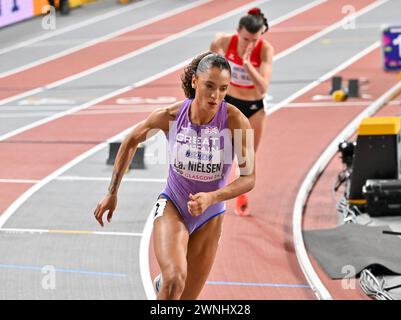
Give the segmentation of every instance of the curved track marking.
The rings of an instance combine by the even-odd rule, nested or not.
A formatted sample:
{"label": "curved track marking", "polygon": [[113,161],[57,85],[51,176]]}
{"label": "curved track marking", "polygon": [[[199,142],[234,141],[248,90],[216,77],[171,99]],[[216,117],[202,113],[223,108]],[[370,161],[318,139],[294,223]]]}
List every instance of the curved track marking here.
{"label": "curved track marking", "polygon": [[46,233],[50,234],[79,235],[98,235],[117,236],[140,237],[142,237],[142,233],[119,232],[106,232],[86,230],[60,230],[38,229],[15,228],[0,228],[0,233],[2,232],[8,234],[37,234],[35,233],[42,234],[46,234]]}

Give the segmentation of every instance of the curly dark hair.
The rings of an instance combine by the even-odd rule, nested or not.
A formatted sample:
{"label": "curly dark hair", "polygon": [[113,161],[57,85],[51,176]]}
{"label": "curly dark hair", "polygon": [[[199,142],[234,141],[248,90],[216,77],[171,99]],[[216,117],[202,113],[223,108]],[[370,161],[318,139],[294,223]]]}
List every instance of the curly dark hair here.
{"label": "curly dark hair", "polygon": [[269,27],[268,21],[267,20],[262,12],[259,8],[254,8],[250,10],[249,10],[247,14],[240,19],[238,28],[239,30],[243,28],[244,27],[248,32],[253,33],[253,34],[259,32],[263,27],[262,34],[268,31]]}
{"label": "curly dark hair", "polygon": [[184,92],[186,97],[193,99],[195,96],[195,90],[192,86],[192,79],[193,75],[198,75],[198,74],[207,70],[212,67],[216,67],[222,70],[228,70],[231,76],[231,68],[228,62],[224,57],[219,54],[208,51],[197,56],[185,67],[184,72],[181,76],[182,88]]}

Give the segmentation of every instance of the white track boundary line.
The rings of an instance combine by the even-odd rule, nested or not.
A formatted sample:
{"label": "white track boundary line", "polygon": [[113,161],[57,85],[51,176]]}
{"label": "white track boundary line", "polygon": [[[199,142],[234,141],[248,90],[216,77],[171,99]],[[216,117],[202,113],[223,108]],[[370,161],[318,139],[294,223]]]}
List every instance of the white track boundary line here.
{"label": "white track boundary line", "polygon": [[[112,115],[121,114],[128,114],[147,113],[151,112],[157,108],[162,106],[147,106],[139,109],[123,110],[101,110],[97,111],[83,112],[71,114],[71,116],[88,116],[97,115],[114,114]],[[25,118],[29,117],[34,118],[41,118],[45,116],[50,116],[54,114],[50,112],[44,113],[36,113],[33,111],[29,113],[15,113],[15,112],[7,114],[1,113],[0,115],[0,119],[5,119],[10,118],[14,119],[19,118]]]}
{"label": "white track boundary line", "polygon": [[[368,106],[375,101],[369,100],[368,101],[352,102],[352,101],[325,103],[318,103],[314,102],[308,103],[309,102],[303,103],[291,103],[283,107],[284,108],[320,108],[322,107],[331,109],[332,108],[347,108],[352,109],[352,107],[361,107]],[[391,105],[399,106],[401,105],[401,101],[395,100],[388,103]]]}
{"label": "white track boundary line", "polygon": [[[51,55],[45,58],[40,59],[14,69],[1,73],[0,74],[0,79],[8,76],[34,67],[67,55],[86,48],[91,46],[111,39],[119,36],[125,33],[130,32],[145,26],[159,21],[172,16],[179,14],[183,12],[212,1],[213,0],[202,0],[192,3],[188,4],[151,18],[142,21],[130,26],[108,34],[104,36],[100,37],[94,39],[79,45],[62,51],[56,54]],[[141,4],[145,4],[147,2],[142,2]]]}
{"label": "white track boundary line", "polygon": [[37,180],[21,179],[0,179],[0,183],[4,183],[19,184],[34,184],[39,182],[41,180]]}
{"label": "white track boundary line", "polygon": [[[60,181],[72,182],[79,181],[94,181],[98,182],[105,181],[110,181],[110,177],[94,177],[72,176],[61,176],[53,180]],[[141,178],[131,178],[123,177],[123,181],[125,182],[129,182],[152,183],[164,183],[168,180],[164,179]],[[20,179],[0,179],[0,183],[21,184],[34,184],[40,182],[40,180]]]}
{"label": "white track boundary line", "polygon": [[368,106],[371,102],[372,101],[360,102],[354,102],[347,101],[343,102],[335,102],[329,103],[331,102],[325,103],[307,103],[309,102],[301,103],[291,103],[285,106],[282,107],[284,108],[319,108],[323,107],[328,108],[346,108],[359,107]]}
{"label": "white track boundary line", "polygon": [[[54,180],[61,181],[110,181],[110,177],[91,177],[71,176],[61,176],[57,178]],[[131,178],[123,177],[123,182],[142,182],[147,183],[145,182],[154,183],[164,183],[168,180],[164,179],[160,179],[144,178]]]}
{"label": "white track boundary line", "polygon": [[117,236],[138,237],[142,237],[142,233],[118,232],[104,232],[100,231],[80,230],[72,230],[52,229],[54,230],[48,229],[36,229],[14,228],[0,228],[0,233],[13,234],[54,234],[77,235],[96,235]]}
{"label": "white track boundary line", "polygon": [[100,15],[73,25],[59,29],[31,39],[26,41],[21,42],[16,44],[0,50],[0,55],[7,53],[12,51],[35,43],[44,40],[78,29],[99,22],[137,9],[151,4],[159,1],[157,0],[151,0],[149,1],[136,3],[131,5],[124,8],[119,8],[102,15]]}
{"label": "white track boundary line", "polygon": [[272,0],[259,0],[230,11],[224,14],[196,25],[177,33],[175,33],[167,37],[124,55],[83,71],[73,75],[38,88],[33,89],[4,99],[0,102],[0,106],[13,101],[35,94],[37,94],[46,90],[55,88],[65,84],[100,71],[144,53],[192,33],[198,30],[220,21],[246,10],[251,7],[267,2]]}
{"label": "white track boundary line", "polygon": [[302,219],[303,213],[309,194],[320,175],[337,152],[338,145],[342,140],[347,139],[356,131],[361,121],[366,117],[372,116],[374,114],[389,101],[401,93],[401,81],[400,81],[356,117],[330,144],[315,163],[306,176],[298,192],[294,206],[293,213],[293,231],[294,245],[298,261],[307,280],[318,299],[331,300],[332,298],[330,294],[316,273],[309,259],[303,239],[302,230]]}

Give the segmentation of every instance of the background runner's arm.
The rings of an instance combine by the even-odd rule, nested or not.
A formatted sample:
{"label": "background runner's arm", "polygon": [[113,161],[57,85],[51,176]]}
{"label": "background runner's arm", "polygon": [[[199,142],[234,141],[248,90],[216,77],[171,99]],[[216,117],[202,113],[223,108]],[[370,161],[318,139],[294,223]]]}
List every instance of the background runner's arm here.
{"label": "background runner's arm", "polygon": [[231,199],[250,191],[254,188],[255,182],[255,162],[254,151],[253,130],[247,118],[243,114],[238,111],[238,115],[233,119],[234,137],[234,150],[237,155],[240,169],[240,177],[221,189],[212,192],[215,203]]}
{"label": "background runner's arm", "polygon": [[225,56],[225,51],[226,41],[225,37],[227,37],[227,35],[223,33],[217,33],[215,38],[211,43],[209,50],[213,52],[217,53],[223,56]]}
{"label": "background runner's arm", "polygon": [[168,131],[169,117],[169,112],[164,108],[162,109],[157,109],[150,114],[148,118],[138,123],[126,138],[122,142],[116,157],[111,181],[108,190],[109,194],[113,195],[117,194],[119,186],[123,176],[127,169],[132,159],[139,144],[157,133],[160,129]]}
{"label": "background runner's arm", "polygon": [[270,81],[272,70],[273,54],[274,54],[272,45],[267,45],[267,47],[262,48],[261,57],[261,63],[259,68],[259,72],[249,61],[250,52],[248,52],[248,59],[244,60],[244,66],[251,78],[256,88],[262,96],[266,93]]}

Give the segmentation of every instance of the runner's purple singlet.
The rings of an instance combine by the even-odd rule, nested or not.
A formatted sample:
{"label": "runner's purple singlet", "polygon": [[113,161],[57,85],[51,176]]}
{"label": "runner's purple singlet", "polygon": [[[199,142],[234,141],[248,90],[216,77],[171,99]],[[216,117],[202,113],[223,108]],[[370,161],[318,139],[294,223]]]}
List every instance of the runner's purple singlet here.
{"label": "runner's purple singlet", "polygon": [[175,121],[171,124],[167,138],[169,142],[169,173],[166,186],[161,195],[169,199],[175,206],[181,215],[187,227],[190,234],[197,230],[212,218],[225,212],[226,207],[224,202],[220,202],[208,207],[204,213],[195,217],[190,214],[187,207],[190,193],[209,192],[219,189],[225,186],[233,158],[233,149],[231,133],[227,126],[227,104],[224,100],[220,105],[214,117],[207,125],[197,125],[190,123],[189,112],[192,100],[187,98],[179,108]]}

